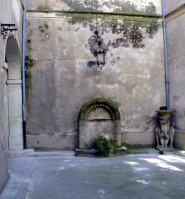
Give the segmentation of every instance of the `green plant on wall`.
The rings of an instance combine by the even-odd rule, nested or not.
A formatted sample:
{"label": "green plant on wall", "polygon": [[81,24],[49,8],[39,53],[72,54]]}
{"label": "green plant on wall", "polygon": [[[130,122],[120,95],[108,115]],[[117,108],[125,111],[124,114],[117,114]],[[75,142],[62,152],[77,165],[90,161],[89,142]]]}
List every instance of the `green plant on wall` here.
{"label": "green plant on wall", "polygon": [[112,139],[109,140],[102,136],[100,136],[94,140],[94,144],[96,149],[98,150],[99,154],[105,156],[103,157],[107,157],[111,154],[109,153],[117,153],[118,151],[117,147],[116,142]]}

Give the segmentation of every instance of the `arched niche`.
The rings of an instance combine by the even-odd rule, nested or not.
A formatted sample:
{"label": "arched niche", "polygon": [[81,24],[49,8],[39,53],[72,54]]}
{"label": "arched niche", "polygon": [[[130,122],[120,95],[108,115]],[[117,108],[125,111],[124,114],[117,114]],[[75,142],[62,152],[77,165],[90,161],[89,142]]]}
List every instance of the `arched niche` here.
{"label": "arched niche", "polygon": [[101,135],[102,136],[107,138],[108,139],[114,139],[118,145],[121,145],[121,136],[120,125],[121,127],[120,120],[120,113],[117,104],[110,99],[104,98],[93,98],[84,103],[81,108],[79,113],[78,120],[78,142],[79,146],[77,146],[81,149],[90,149],[95,138],[96,138]]}
{"label": "arched niche", "polygon": [[9,130],[9,149],[23,149],[23,140],[22,119],[22,89],[21,64],[21,60],[20,51],[17,40],[13,35],[12,35],[8,37],[6,46],[5,61],[7,62],[8,72],[8,78],[7,82],[8,88],[8,110]]}

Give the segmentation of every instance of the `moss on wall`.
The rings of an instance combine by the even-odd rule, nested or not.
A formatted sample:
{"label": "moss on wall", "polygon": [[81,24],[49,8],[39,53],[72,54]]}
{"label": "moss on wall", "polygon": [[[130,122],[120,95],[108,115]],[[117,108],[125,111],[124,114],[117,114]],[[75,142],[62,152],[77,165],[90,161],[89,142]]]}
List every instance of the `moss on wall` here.
{"label": "moss on wall", "polygon": [[[100,19],[104,21],[117,20],[129,21],[148,22],[157,22],[157,19],[162,17],[161,16],[155,15],[146,14],[136,13],[114,13],[96,12],[88,12],[80,11],[76,12],[70,11],[56,11],[55,14],[57,16],[65,16],[69,18],[69,22],[80,23],[84,21],[85,20],[89,22],[92,22],[93,19]],[[47,12],[45,13],[49,13],[51,12]]]}
{"label": "moss on wall", "polygon": [[33,59],[32,59],[31,55],[33,50],[32,47],[32,36],[33,32],[34,31],[30,30],[28,36],[27,34],[26,48],[26,52],[27,56],[25,56],[25,73],[26,89],[26,96],[27,110],[27,114],[29,118],[30,112],[30,99],[31,99],[30,97],[32,89],[32,76],[31,67],[32,69],[35,65],[36,67],[36,61]]}
{"label": "moss on wall", "polygon": [[82,106],[79,113],[78,118],[78,122],[81,119],[83,119],[86,113],[90,108],[91,107],[94,105],[101,104],[103,104],[109,107],[114,114],[115,118],[116,119],[120,119],[121,115],[120,117],[119,107],[119,103],[117,102],[115,102],[110,98],[94,97],[96,98],[92,98],[85,102]]}
{"label": "moss on wall", "polygon": [[30,69],[26,70],[25,74],[25,78],[26,82],[25,80],[26,84],[26,97],[27,111],[28,118],[29,118],[30,112],[30,100],[31,98],[30,97],[32,89],[32,74],[30,70],[28,70]]}
{"label": "moss on wall", "polygon": [[25,65],[26,69],[28,69],[34,67],[36,65],[36,61],[30,57],[29,56],[25,56]]}
{"label": "moss on wall", "polygon": [[30,29],[29,28],[30,24],[28,20],[27,23],[27,29],[29,29],[29,33],[28,31],[26,42],[26,48],[25,65],[25,73],[26,89],[26,96],[27,110],[27,114],[28,118],[29,118],[31,110],[30,107],[31,94],[33,85],[32,84],[32,74],[31,69],[36,66],[37,63],[36,60],[35,61],[32,57],[33,50],[34,51],[32,47],[33,31],[34,30]]}

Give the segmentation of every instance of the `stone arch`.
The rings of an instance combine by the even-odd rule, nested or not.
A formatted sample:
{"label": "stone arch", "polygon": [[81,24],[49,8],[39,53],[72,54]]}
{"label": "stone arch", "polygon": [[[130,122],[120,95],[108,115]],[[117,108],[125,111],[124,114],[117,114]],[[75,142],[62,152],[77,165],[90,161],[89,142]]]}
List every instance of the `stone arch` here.
{"label": "stone arch", "polygon": [[10,35],[7,40],[5,56],[5,62],[7,63],[8,73],[8,78],[7,82],[8,88],[8,110],[9,130],[9,149],[23,149],[23,139],[22,118],[22,81],[21,68],[22,70],[21,61],[21,55],[17,40],[14,35]]}
{"label": "stone arch", "polygon": [[82,149],[87,149],[91,148],[92,143],[94,139],[100,135],[104,136],[108,139],[114,139],[118,145],[121,145],[121,133],[120,129],[121,124],[120,122],[121,116],[118,107],[117,103],[113,102],[111,99],[107,98],[93,98],[84,103],[81,108],[78,117],[78,136],[79,148]]}

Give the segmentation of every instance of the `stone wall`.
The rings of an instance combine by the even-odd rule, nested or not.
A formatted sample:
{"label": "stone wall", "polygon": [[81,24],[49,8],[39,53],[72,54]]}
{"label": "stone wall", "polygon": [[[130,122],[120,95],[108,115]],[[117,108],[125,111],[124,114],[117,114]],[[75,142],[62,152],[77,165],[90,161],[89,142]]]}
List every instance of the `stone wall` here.
{"label": "stone wall", "polygon": [[95,11],[95,12],[99,11],[103,12],[128,13],[134,13],[157,14],[161,15],[161,1],[159,0],[153,1],[155,0],[110,0],[112,1],[104,0],[27,0],[28,9],[31,10],[42,10],[40,11],[46,10],[50,11],[52,10],[77,11]]}
{"label": "stone wall", "polygon": [[[90,99],[98,97],[109,98],[118,104],[121,115],[121,127],[122,143],[149,145],[154,144],[154,127],[150,121],[150,118],[160,106],[165,106],[165,90],[163,44],[163,35],[160,14],[161,16],[161,5],[160,1],[138,1],[134,0],[130,1],[112,1],[112,5],[107,1],[40,1],[28,1],[27,22],[26,57],[27,73],[26,71],[27,101],[27,135],[28,147],[40,148],[63,149],[75,149],[78,138],[78,130],[77,119],[81,106]],[[102,70],[97,67],[96,60],[94,56],[94,45],[95,30],[98,30],[104,47],[107,49],[106,58],[106,63]]]}
{"label": "stone wall", "polygon": [[166,14],[168,14],[176,10],[184,4],[185,4],[185,0],[172,0],[174,1],[169,0],[165,0],[165,8]]}
{"label": "stone wall", "polygon": [[167,16],[167,32],[168,54],[169,73],[170,89],[170,98],[171,108],[176,110],[177,126],[176,134],[175,139],[175,145],[182,148],[185,148],[185,102],[184,100],[185,96],[184,92],[185,84],[183,80],[184,80],[185,72],[184,66],[185,60],[185,50],[184,46],[185,36],[184,34],[185,30],[184,19],[185,21],[185,4],[184,6],[185,1],[171,1],[169,0],[165,2],[167,2],[168,6],[167,5],[167,10],[173,10],[170,8],[176,9],[176,10]]}
{"label": "stone wall", "polygon": [[[0,192],[7,181],[9,177],[8,170],[8,137],[9,133],[8,110],[8,88],[7,83],[8,67],[6,61],[5,63],[5,58],[7,39],[3,39],[3,35],[1,33],[0,38],[0,108],[1,112],[0,119]],[[17,41],[20,48],[21,49],[22,22],[22,18],[23,4],[21,0],[3,0],[1,1],[0,10],[1,10],[0,15],[0,24],[16,24],[16,28],[19,30],[15,32],[15,37]]]}

